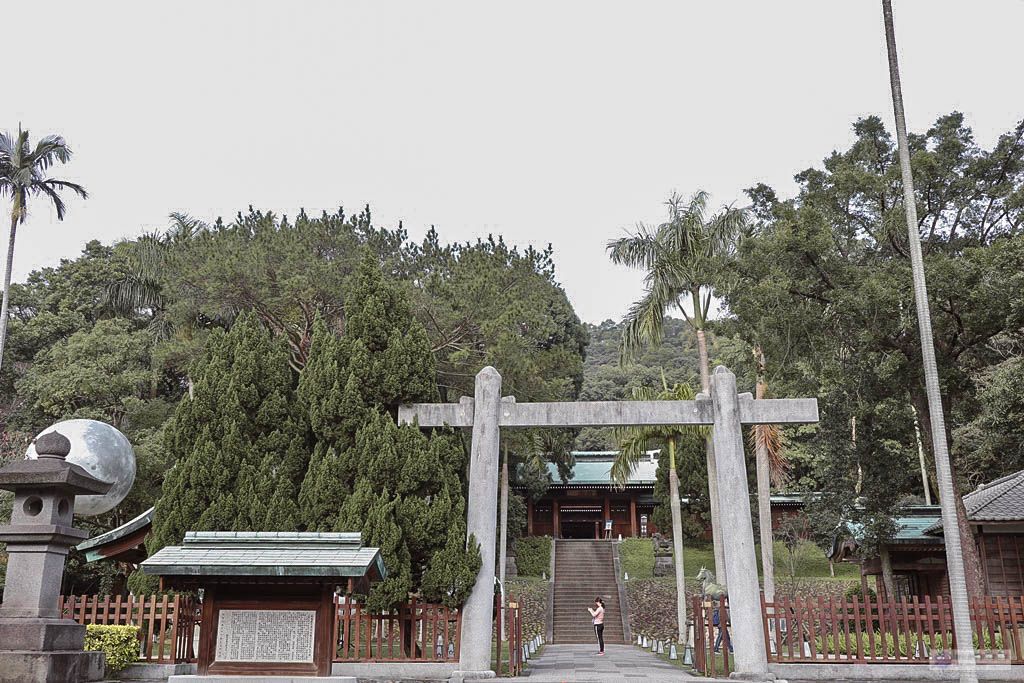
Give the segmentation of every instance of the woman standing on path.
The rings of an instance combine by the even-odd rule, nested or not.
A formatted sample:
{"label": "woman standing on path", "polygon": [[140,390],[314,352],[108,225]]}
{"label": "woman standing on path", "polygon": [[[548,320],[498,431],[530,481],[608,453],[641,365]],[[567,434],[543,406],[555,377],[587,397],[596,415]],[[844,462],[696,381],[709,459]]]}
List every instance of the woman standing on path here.
{"label": "woman standing on path", "polygon": [[605,609],[603,600],[599,597],[595,597],[595,608],[587,608],[593,619],[594,628],[599,644],[599,650],[598,655],[604,655],[604,651],[603,630],[604,626],[603,622]]}

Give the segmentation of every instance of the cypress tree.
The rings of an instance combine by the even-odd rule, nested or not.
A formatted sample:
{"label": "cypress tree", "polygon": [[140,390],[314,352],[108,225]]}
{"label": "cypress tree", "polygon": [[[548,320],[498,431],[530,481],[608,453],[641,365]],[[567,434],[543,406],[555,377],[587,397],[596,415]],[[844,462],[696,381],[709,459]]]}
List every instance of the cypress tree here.
{"label": "cypress tree", "polygon": [[165,447],[179,459],[166,476],[161,497],[156,505],[153,542],[147,544],[151,553],[166,545],[179,543],[188,530],[285,530],[296,527],[297,511],[294,501],[296,486],[306,471],[306,437],[294,398],[293,379],[284,345],[273,339],[254,315],[242,315],[228,332],[214,331],[193,374],[195,381],[194,398],[181,401],[165,432]]}
{"label": "cypress tree", "polygon": [[369,597],[370,608],[384,608],[406,599],[410,591],[430,585],[430,598],[458,605],[467,597],[479,568],[479,554],[466,549],[462,474],[465,470],[465,451],[457,440],[437,429],[427,435],[414,425],[397,426],[394,416],[400,403],[437,400],[434,362],[426,332],[413,316],[406,296],[383,276],[377,263],[369,256],[361,262],[356,282],[345,306],[344,335],[336,335],[318,320],[298,392],[317,441],[300,494],[301,514],[308,530],[362,531],[363,544],[381,547],[389,578],[374,588]]}

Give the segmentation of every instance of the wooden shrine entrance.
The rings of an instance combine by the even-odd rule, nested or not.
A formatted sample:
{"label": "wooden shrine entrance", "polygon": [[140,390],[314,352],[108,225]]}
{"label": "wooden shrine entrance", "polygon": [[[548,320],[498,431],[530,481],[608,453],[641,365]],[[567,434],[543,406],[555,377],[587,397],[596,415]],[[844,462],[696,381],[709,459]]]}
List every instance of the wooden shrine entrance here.
{"label": "wooden shrine entrance", "polygon": [[603,521],[604,517],[602,505],[596,501],[590,504],[578,502],[560,507],[560,522],[559,537],[569,539],[597,539],[602,537]]}

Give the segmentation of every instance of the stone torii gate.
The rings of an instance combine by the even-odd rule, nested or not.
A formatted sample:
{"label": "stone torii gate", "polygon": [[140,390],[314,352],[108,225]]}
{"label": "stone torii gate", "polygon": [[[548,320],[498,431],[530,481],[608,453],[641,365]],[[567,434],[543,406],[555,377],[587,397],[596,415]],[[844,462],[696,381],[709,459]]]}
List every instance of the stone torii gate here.
{"label": "stone torii gate", "polygon": [[751,678],[767,677],[767,662],[741,425],[760,424],[812,423],[818,421],[817,399],[753,399],[750,393],[737,394],[735,375],[722,365],[713,372],[710,397],[700,393],[694,401],[629,401],[516,403],[514,397],[501,398],[501,375],[490,365],[476,374],[474,398],[464,397],[456,404],[416,404],[399,408],[399,423],[411,423],[416,418],[420,427],[472,427],[467,524],[467,534],[473,534],[480,545],[482,566],[470,596],[463,607],[458,679],[492,677],[490,670],[500,428],[639,426],[690,424],[714,426],[712,438],[716,461],[721,505],[720,520],[729,565],[728,580],[736,673]]}

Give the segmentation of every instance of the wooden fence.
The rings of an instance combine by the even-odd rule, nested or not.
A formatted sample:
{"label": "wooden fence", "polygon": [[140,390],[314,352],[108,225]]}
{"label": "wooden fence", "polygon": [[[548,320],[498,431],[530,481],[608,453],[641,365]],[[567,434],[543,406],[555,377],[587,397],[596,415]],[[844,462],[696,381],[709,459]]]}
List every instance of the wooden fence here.
{"label": "wooden fence", "polygon": [[522,620],[523,606],[515,596],[509,596],[508,604],[502,608],[499,596],[495,596],[496,620],[495,619],[494,637],[496,641],[496,673],[498,677],[502,676],[503,664],[502,652],[503,644],[501,636],[501,621],[505,622],[505,633],[508,645],[508,673],[511,677],[521,673],[527,656],[524,652],[524,646],[522,638]]}
{"label": "wooden fence", "polygon": [[456,609],[413,599],[402,605],[382,613],[371,613],[359,602],[335,597],[336,614],[334,636],[337,647],[333,662],[445,661],[457,660],[459,656],[459,633],[461,625],[461,613]]}
{"label": "wooden fence", "polygon": [[692,597],[692,607],[694,634],[694,653],[693,664],[695,669],[712,677],[728,678],[731,670],[732,646],[727,599],[705,601],[702,596],[697,595]]}
{"label": "wooden fence", "polygon": [[[335,596],[334,641],[337,645],[333,662],[433,661],[458,661],[461,618],[460,610],[413,599],[393,609],[380,613],[369,612],[362,603]],[[82,624],[134,625],[139,627],[140,661],[162,663],[194,662],[197,658],[193,645],[201,611],[198,603],[182,596],[72,596],[60,596],[59,607],[63,618],[73,619]],[[508,658],[516,672],[522,669],[522,644],[521,609],[510,607],[505,609],[510,630],[510,647],[516,646]]]}
{"label": "wooden fence", "polygon": [[186,597],[179,595],[114,597],[108,596],[60,595],[59,607],[62,618],[73,619],[83,625],[95,624],[108,625],[132,625],[139,626],[140,660],[145,662],[162,663],[192,662],[196,659],[193,646],[195,630],[198,623],[197,603]]}
{"label": "wooden fence", "polygon": [[[762,611],[769,660],[776,662],[929,663],[951,658],[956,647],[951,604],[947,597],[892,601],[814,598],[778,599],[773,603],[763,603]],[[986,597],[970,602],[971,623],[978,663],[1024,664],[1024,597]]]}

